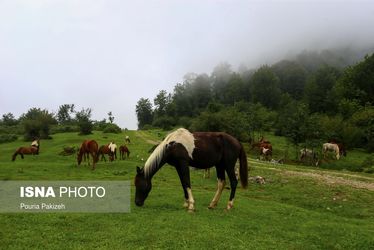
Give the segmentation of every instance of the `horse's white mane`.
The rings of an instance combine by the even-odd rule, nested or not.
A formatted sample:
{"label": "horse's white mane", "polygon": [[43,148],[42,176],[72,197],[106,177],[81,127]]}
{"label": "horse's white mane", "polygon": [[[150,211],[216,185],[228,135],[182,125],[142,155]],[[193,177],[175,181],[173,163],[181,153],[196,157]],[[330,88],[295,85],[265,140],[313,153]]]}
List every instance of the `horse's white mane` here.
{"label": "horse's white mane", "polygon": [[163,157],[168,144],[172,142],[179,143],[183,145],[187,151],[190,158],[192,159],[192,154],[195,147],[195,140],[193,134],[186,129],[182,128],[180,128],[175,131],[171,133],[160,143],[149,157],[146,162],[144,168],[144,172],[146,176],[159,165]]}
{"label": "horse's white mane", "polygon": [[113,152],[116,150],[117,146],[117,145],[112,142],[110,142],[110,145],[109,143],[108,147],[112,153]]}

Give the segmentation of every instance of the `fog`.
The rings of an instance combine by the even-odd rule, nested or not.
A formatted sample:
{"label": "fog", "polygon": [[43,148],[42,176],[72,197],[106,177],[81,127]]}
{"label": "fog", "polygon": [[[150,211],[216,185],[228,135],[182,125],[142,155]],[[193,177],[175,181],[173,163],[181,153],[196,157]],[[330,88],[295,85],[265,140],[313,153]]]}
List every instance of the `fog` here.
{"label": "fog", "polygon": [[116,122],[123,128],[137,129],[135,109],[136,102],[142,97],[153,99],[162,88],[171,93],[175,84],[182,81],[185,74],[189,72],[210,74],[216,65],[222,62],[229,62],[235,71],[242,63],[252,69],[262,64],[270,64],[303,51],[348,47],[356,49],[374,47],[374,3],[369,1],[192,1],[161,1],[69,0],[34,1],[0,0],[0,115],[10,112],[17,117],[33,106],[57,112],[59,105],[74,103],[78,108],[93,108],[93,119],[100,120],[107,117],[107,112],[112,111]]}

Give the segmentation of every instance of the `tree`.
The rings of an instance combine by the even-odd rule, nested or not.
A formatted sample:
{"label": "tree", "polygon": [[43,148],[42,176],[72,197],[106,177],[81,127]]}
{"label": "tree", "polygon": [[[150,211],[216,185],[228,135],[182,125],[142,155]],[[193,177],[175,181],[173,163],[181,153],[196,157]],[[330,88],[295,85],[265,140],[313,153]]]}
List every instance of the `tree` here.
{"label": "tree", "polygon": [[317,112],[323,112],[331,114],[335,114],[337,109],[337,100],[333,88],[341,72],[337,69],[329,66],[324,66],[316,71],[309,80],[305,86],[304,97],[305,102],[309,105],[309,108],[312,113]]}
{"label": "tree", "polygon": [[87,109],[82,108],[82,110],[76,113],[75,119],[76,119],[78,126],[80,130],[80,135],[87,135],[92,133],[93,125],[93,123],[90,118],[91,118],[92,111],[91,108],[87,108]]}
{"label": "tree", "polygon": [[295,62],[284,60],[277,63],[271,67],[272,71],[276,74],[280,81],[280,88],[283,93],[288,93],[293,99],[300,100],[303,96],[304,87],[306,82],[307,77],[307,73],[305,69],[300,65]]}
{"label": "tree", "polygon": [[63,125],[70,124],[71,124],[73,119],[72,120],[71,114],[75,112],[75,105],[73,104],[64,104],[59,106],[59,109],[57,113],[57,119],[58,123]]}
{"label": "tree", "polygon": [[50,130],[50,126],[57,123],[56,119],[54,118],[54,114],[49,112],[46,109],[42,110],[39,108],[30,108],[27,113],[21,115],[20,119],[23,126],[25,134],[24,135],[25,140],[32,140],[36,138],[44,139],[48,139],[51,137],[49,136]]}
{"label": "tree", "polygon": [[366,56],[364,60],[360,62],[353,66],[349,67],[344,71],[343,75],[338,82],[336,89],[337,94],[340,99],[356,100],[361,106],[364,106],[369,103],[369,104],[374,105],[374,53],[370,56]]}
{"label": "tree", "polygon": [[111,111],[109,112],[108,113],[108,119],[110,123],[113,123],[114,119],[114,117]]}
{"label": "tree", "polygon": [[273,73],[270,67],[266,66],[263,66],[257,70],[253,75],[250,81],[250,84],[253,102],[258,102],[265,106],[265,107],[273,109],[277,108],[281,97],[281,92],[279,86],[279,80],[277,76]]}
{"label": "tree", "polygon": [[154,99],[154,104],[155,108],[154,110],[154,114],[156,117],[160,117],[166,115],[167,107],[169,105],[171,97],[169,96],[165,90],[161,90]]}
{"label": "tree", "polygon": [[136,111],[138,123],[138,128],[141,129],[146,125],[151,125],[153,120],[153,116],[152,105],[149,99],[141,98],[137,103],[136,107]]}
{"label": "tree", "polygon": [[240,112],[234,107],[229,107],[227,108],[223,108],[216,112],[208,110],[203,112],[193,120],[190,129],[193,131],[219,131],[228,133],[232,135],[240,140],[247,141],[249,138],[249,128],[247,120],[246,115]]}
{"label": "tree", "polygon": [[16,119],[15,118],[13,114],[11,113],[5,113],[7,114],[3,114],[2,123],[7,126],[13,126],[18,124],[18,120]]}
{"label": "tree", "polygon": [[225,62],[216,66],[213,71],[211,75],[211,76],[213,83],[212,85],[213,97],[220,102],[224,101],[223,100],[225,89],[228,83],[232,73],[231,65]]}

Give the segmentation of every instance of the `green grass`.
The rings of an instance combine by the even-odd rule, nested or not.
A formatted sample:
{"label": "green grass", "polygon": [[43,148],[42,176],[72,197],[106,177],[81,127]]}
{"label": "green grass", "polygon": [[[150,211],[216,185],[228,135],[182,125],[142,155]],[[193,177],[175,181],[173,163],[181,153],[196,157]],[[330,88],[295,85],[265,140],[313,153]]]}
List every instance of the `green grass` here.
{"label": "green grass", "polygon": [[[153,178],[153,188],[144,206],[140,208],[131,203],[131,213],[121,214],[88,214],[83,213],[45,214],[0,214],[0,249],[46,248],[51,249],[150,249],[178,249],[182,248],[197,249],[372,249],[374,245],[374,196],[373,191],[341,184],[327,182],[317,178],[289,173],[315,173],[366,183],[373,183],[373,175],[320,169],[310,167],[286,165],[275,165],[250,159],[251,176],[259,175],[266,178],[267,183],[263,186],[251,182],[247,190],[238,189],[233,210],[228,212],[224,210],[230,191],[225,189],[218,207],[209,211],[207,207],[214,194],[217,185],[214,170],[210,179],[202,179],[203,171],[191,170],[192,188],[196,204],[196,212],[191,214],[182,209],[183,193],[176,171],[171,166],[164,166]],[[131,152],[130,159],[108,163],[100,162],[94,172],[84,165],[77,168],[75,156],[62,156],[58,155],[64,146],[78,145],[86,138],[73,133],[55,134],[53,140],[42,140],[40,156],[25,156],[24,161],[19,158],[11,163],[11,156],[16,148],[28,144],[19,140],[11,143],[1,144],[0,157],[0,180],[133,180],[136,166],[142,166],[148,155],[148,151],[151,146],[148,142],[161,140],[165,133],[160,131],[149,131],[145,132],[127,131],[133,143],[128,146]],[[124,142],[124,134],[104,134],[97,132],[88,138],[94,138],[101,144],[114,140],[118,145]],[[362,152],[347,155],[357,161]],[[282,138],[277,138],[278,145],[282,145]],[[132,203],[134,198],[134,187],[132,187]],[[252,159],[255,155],[248,154]]]}

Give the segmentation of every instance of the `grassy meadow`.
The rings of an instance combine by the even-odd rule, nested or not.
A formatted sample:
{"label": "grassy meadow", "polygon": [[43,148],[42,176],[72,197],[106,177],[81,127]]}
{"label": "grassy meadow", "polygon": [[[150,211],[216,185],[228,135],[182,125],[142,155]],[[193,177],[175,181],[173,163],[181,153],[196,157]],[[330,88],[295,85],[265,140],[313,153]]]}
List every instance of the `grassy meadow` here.
{"label": "grassy meadow", "polygon": [[[263,176],[267,181],[263,186],[251,181],[248,190],[238,188],[233,209],[228,212],[224,211],[230,191],[226,188],[216,209],[208,211],[207,207],[213,196],[217,185],[214,170],[209,179],[204,179],[202,171],[191,169],[191,179],[196,209],[195,213],[187,213],[183,207],[183,192],[176,171],[170,166],[164,166],[153,178],[153,188],[143,207],[136,207],[133,202],[135,189],[132,185],[131,213],[50,213],[38,214],[34,213],[0,214],[0,249],[139,249],[318,249],[374,249],[374,178],[373,174],[329,170],[312,167],[270,163],[256,160],[256,156],[251,151],[248,155],[251,176]],[[36,156],[26,155],[24,161],[18,156],[15,162],[10,161],[15,149],[28,143],[20,140],[10,143],[0,144],[0,180],[134,180],[136,166],[142,166],[149,155],[148,151],[154,142],[161,140],[166,133],[161,131],[128,131],[121,134],[104,134],[99,132],[83,137],[73,133],[54,134],[52,140],[41,140],[40,155]],[[130,136],[132,142],[128,146],[131,152],[129,159],[112,162],[98,162],[96,171],[92,171],[84,164],[77,168],[76,155],[66,156],[59,155],[64,146],[79,146],[83,139],[94,138],[100,145],[112,141],[119,145],[124,143],[125,134]],[[367,156],[363,151],[348,152],[348,157],[343,161],[358,161]],[[268,138],[279,148],[285,148],[287,143],[281,138]]]}

